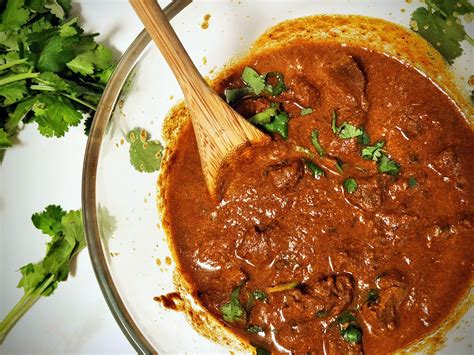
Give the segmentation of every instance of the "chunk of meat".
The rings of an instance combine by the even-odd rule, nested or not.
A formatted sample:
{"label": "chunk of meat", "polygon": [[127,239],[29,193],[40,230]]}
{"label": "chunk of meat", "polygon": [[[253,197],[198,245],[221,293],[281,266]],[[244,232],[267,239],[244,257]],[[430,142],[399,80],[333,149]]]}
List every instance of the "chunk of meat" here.
{"label": "chunk of meat", "polygon": [[293,190],[300,181],[303,176],[304,172],[304,168],[302,163],[299,159],[298,161],[287,162],[285,161],[279,164],[269,166],[264,173],[276,188],[283,190]]}
{"label": "chunk of meat", "polygon": [[289,89],[285,91],[278,97],[282,100],[288,102],[294,102],[302,107],[307,108],[313,108],[317,106],[320,94],[318,89],[312,84],[303,76],[295,76],[290,79],[286,84]]}
{"label": "chunk of meat", "polygon": [[393,330],[398,327],[400,311],[407,294],[407,284],[403,281],[403,277],[396,271],[383,274],[377,279],[378,297],[376,301],[364,304],[361,310],[361,314],[366,324],[369,331],[375,334],[380,334],[384,332]]}
{"label": "chunk of meat", "polygon": [[438,155],[435,159],[433,165],[435,170],[444,177],[452,178],[460,175],[461,169],[458,157],[454,149],[450,147],[444,150],[440,153]]}
{"label": "chunk of meat", "polygon": [[349,274],[342,274],[338,275],[332,275],[320,276],[309,280],[303,284],[302,289],[304,293],[323,301],[324,307],[319,310],[328,312],[332,315],[338,315],[352,303],[354,290],[354,282],[352,276]]}
{"label": "chunk of meat", "polygon": [[265,230],[261,230],[259,227],[254,227],[246,233],[241,239],[237,239],[236,244],[236,255],[248,264],[252,266],[263,265],[267,264],[271,261],[270,250],[270,243],[269,238]]}
{"label": "chunk of meat", "polygon": [[352,56],[348,55],[341,55],[337,60],[329,62],[322,62],[321,66],[323,78],[328,84],[324,88],[323,95],[327,95],[327,99],[331,101],[333,107],[337,109],[342,120],[346,120],[357,126],[362,125],[365,121],[365,114],[369,107],[368,101],[366,95],[366,88],[367,82],[366,77],[360,66]]}
{"label": "chunk of meat", "polygon": [[237,102],[234,108],[238,112],[244,117],[248,118],[258,113],[265,111],[271,105],[271,101],[266,98],[262,97],[255,98],[249,97],[250,98],[245,98]]}
{"label": "chunk of meat", "polygon": [[383,200],[383,191],[385,184],[384,177],[379,174],[366,178],[357,178],[358,188],[352,193],[346,193],[345,195],[347,200],[352,204],[358,207],[367,212],[376,212],[382,206]]}

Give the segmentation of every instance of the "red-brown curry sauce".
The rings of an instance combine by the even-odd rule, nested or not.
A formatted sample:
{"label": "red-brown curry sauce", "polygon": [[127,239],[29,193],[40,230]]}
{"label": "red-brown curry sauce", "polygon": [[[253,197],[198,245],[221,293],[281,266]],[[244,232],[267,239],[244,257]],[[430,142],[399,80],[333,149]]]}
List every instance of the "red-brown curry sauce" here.
{"label": "red-brown curry sauce", "polygon": [[[278,102],[290,116],[287,142],[275,133],[273,142],[266,146],[247,149],[231,166],[225,177],[222,200],[218,205],[210,199],[203,178],[192,127],[188,123],[180,133],[165,176],[167,187],[164,198],[168,226],[182,272],[196,290],[202,304],[218,318],[222,319],[222,307],[229,303],[232,292],[239,288],[238,300],[245,314],[225,324],[255,345],[273,351],[331,353],[360,352],[375,354],[399,349],[433,330],[445,318],[466,292],[471,282],[473,262],[474,184],[474,133],[451,100],[430,81],[415,70],[385,55],[358,48],[301,41],[286,47],[258,54],[228,71],[228,78],[217,84],[220,94],[227,87],[243,87],[240,76],[245,65],[259,72],[281,72],[288,90],[277,96],[242,100],[234,106],[246,118],[266,109],[270,102]],[[379,172],[376,161],[362,159],[359,138],[343,139],[333,132],[332,111],[338,114],[336,126],[345,122],[364,129],[370,136],[370,145],[384,140],[384,153],[401,167],[395,176]],[[347,342],[340,334],[351,326],[361,328],[362,343]],[[311,132],[316,129],[325,154],[321,158],[311,143]],[[326,173],[316,180],[307,164],[310,160]],[[357,189],[350,194],[342,185],[348,177],[357,181]],[[265,299],[248,303],[250,295],[257,290],[265,292]],[[301,115],[301,108],[311,108],[313,113]]]}

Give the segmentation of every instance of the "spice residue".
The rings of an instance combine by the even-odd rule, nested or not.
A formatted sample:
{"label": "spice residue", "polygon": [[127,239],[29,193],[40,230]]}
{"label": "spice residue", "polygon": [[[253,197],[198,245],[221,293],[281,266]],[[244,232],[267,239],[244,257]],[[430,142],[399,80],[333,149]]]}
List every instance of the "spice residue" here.
{"label": "spice residue", "polygon": [[169,309],[173,310],[178,311],[182,310],[183,300],[182,296],[177,292],[173,292],[165,295],[156,296],[152,299],[157,302],[161,303],[163,307]]}
{"label": "spice residue", "polygon": [[209,21],[211,17],[211,15],[210,14],[206,14],[203,19],[203,21],[201,25],[202,30],[203,29],[207,29],[209,26]]}

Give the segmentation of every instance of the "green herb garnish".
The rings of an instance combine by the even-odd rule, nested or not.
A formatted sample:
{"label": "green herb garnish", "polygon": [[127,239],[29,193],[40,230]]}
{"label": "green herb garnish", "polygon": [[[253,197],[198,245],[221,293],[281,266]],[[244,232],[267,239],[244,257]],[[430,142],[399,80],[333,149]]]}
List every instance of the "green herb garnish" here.
{"label": "green herb garnish", "polygon": [[413,189],[414,188],[416,187],[418,183],[417,184],[417,180],[413,177],[410,177],[408,182],[409,188]]}
{"label": "green herb garnish", "polygon": [[322,156],[326,153],[325,152],[321,145],[319,141],[319,133],[316,129],[312,131],[311,136],[311,141],[314,147],[319,155]]}
{"label": "green herb garnish", "polygon": [[247,309],[251,309],[254,305],[256,300],[257,301],[264,301],[267,299],[267,295],[264,291],[258,290],[254,290],[250,295],[247,302]]}
{"label": "green herb garnish", "polygon": [[381,142],[376,142],[375,145],[371,146],[367,146],[363,147],[362,152],[362,158],[369,160],[378,161],[381,156],[383,152],[383,150],[382,149],[385,143],[384,141],[379,141]]}
{"label": "green herb garnish", "polygon": [[232,292],[230,296],[230,301],[220,307],[220,311],[222,315],[224,320],[228,322],[243,321],[246,317],[246,311],[240,303],[239,298],[240,290],[240,286],[235,288]]}
{"label": "green herb garnish", "polygon": [[379,298],[379,291],[376,289],[370,289],[367,295],[367,302],[372,303],[377,302]]}
{"label": "green herb garnish", "polygon": [[271,352],[264,348],[258,347],[256,347],[256,355],[271,355]]}
{"label": "green herb garnish", "polygon": [[263,125],[264,128],[268,131],[272,133],[278,133],[285,141],[288,137],[288,126],[289,118],[287,113],[283,111],[282,111],[277,114],[272,122]]}
{"label": "green herb garnish", "polygon": [[363,136],[364,132],[364,130],[346,122],[343,122],[339,127],[337,124],[337,113],[334,109],[332,112],[332,121],[331,125],[333,133],[339,137],[340,138],[345,139],[349,139]]}
{"label": "green herb garnish", "polygon": [[309,160],[305,160],[305,164],[312,174],[315,179],[319,179],[321,177],[325,176],[325,171],[313,162]]}
{"label": "green herb garnish", "polygon": [[289,119],[288,114],[284,111],[279,111],[279,104],[272,103],[270,107],[263,111],[247,119],[252,123],[262,126],[267,131],[273,133],[278,133],[285,141],[288,137],[288,123]]}
{"label": "green herb garnish", "polygon": [[343,164],[344,164],[340,159],[336,158],[335,166],[337,171],[342,175],[344,173],[343,170]]}
{"label": "green herb garnish", "polygon": [[301,110],[300,115],[302,116],[311,114],[312,112],[313,114],[313,109],[311,108],[304,108],[302,109]]}
{"label": "green herb garnish", "polygon": [[47,245],[46,255],[43,260],[37,263],[30,263],[20,268],[22,276],[18,286],[24,289],[24,295],[20,300],[0,323],[0,345],[9,331],[20,317],[42,296],[50,296],[58,286],[59,282],[67,280],[69,274],[71,259],[86,246],[82,223],[82,216],[80,210],[64,212],[60,206],[50,205],[42,213],[35,213],[32,217],[32,221],[35,227],[52,238]]}
{"label": "green herb garnish", "polygon": [[344,122],[338,129],[338,134],[339,138],[345,139],[349,139],[357,137],[362,136],[364,132],[362,129],[358,128],[357,127],[346,122]]}
{"label": "green herb garnish", "polygon": [[247,87],[242,87],[244,88],[229,89],[225,89],[224,91],[224,95],[227,102],[228,103],[233,103],[245,97],[253,94],[253,92],[251,88]]}
{"label": "green herb garnish", "polygon": [[354,343],[356,344],[361,342],[362,338],[362,331],[358,326],[354,325],[349,325],[348,327],[340,329],[340,333],[345,341],[350,343]]}
{"label": "green herb garnish", "polygon": [[382,154],[379,160],[378,170],[383,173],[384,173],[395,176],[399,174],[400,167],[397,163],[389,158],[384,154]]}
{"label": "green herb garnish", "polygon": [[131,165],[139,172],[153,172],[159,170],[162,157],[163,147],[159,141],[155,140],[150,140],[148,132],[144,129],[136,127],[127,134],[127,140],[130,144],[129,152]]}
{"label": "green herb garnish", "polygon": [[[284,83],[283,76],[281,73],[277,72],[268,72],[270,73],[263,74],[263,75],[265,82],[265,90],[269,95],[273,96],[277,96],[279,95],[283,92],[287,90],[287,88],[285,84]],[[268,83],[268,79],[269,79],[274,77],[277,81],[276,85],[271,85],[273,84]]]}
{"label": "green herb garnish", "polygon": [[259,326],[255,325],[251,325],[247,327],[247,332],[255,334],[262,332],[264,332],[263,328]]}
{"label": "green herb garnish", "polygon": [[346,311],[342,313],[335,319],[336,324],[345,324],[353,322],[354,322],[358,319],[349,311]]}
{"label": "green herb garnish", "polygon": [[474,11],[474,7],[468,0],[425,0],[426,7],[420,7],[413,12],[410,23],[410,27],[428,41],[434,48],[438,50],[447,61],[451,63],[462,54],[461,42],[465,40],[474,46],[474,41],[466,32],[458,17],[460,15],[470,14]]}
{"label": "green herb garnish", "polygon": [[248,121],[255,124],[262,125],[270,123],[273,117],[274,117],[278,114],[279,105],[272,103],[269,108],[263,111],[256,114],[248,119]]}
{"label": "green herb garnish", "polygon": [[254,94],[256,95],[260,95],[265,88],[265,79],[260,75],[253,69],[249,67],[245,67],[242,73],[241,77],[245,84],[249,86]]}
{"label": "green herb garnish", "polygon": [[343,183],[343,185],[345,189],[348,193],[352,193],[356,191],[358,187],[358,185],[355,179],[351,178],[346,178]]}
{"label": "green herb garnish", "polygon": [[4,3],[3,11],[0,16],[0,150],[12,146],[12,138],[19,132],[19,123],[37,122],[40,133],[45,136],[61,137],[73,126],[77,126],[83,119],[83,113],[93,115],[106,84],[114,68],[114,62],[111,50],[95,42],[94,35],[85,35],[77,23],[77,17],[65,21],[71,7],[71,0],[51,1],[37,1],[9,0]]}

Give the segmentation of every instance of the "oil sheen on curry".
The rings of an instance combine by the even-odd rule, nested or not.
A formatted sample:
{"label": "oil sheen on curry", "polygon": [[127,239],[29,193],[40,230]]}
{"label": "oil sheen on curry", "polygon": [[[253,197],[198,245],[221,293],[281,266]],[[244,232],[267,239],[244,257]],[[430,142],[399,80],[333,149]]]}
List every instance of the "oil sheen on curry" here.
{"label": "oil sheen on curry", "polygon": [[202,174],[194,133],[190,122],[182,129],[171,157],[166,178],[168,185],[165,195],[169,231],[180,267],[204,307],[227,327],[257,348],[276,353],[379,354],[397,350],[429,333],[445,319],[469,288],[473,269],[474,179],[474,135],[466,120],[450,98],[419,72],[386,55],[355,47],[298,41],[288,46],[261,52],[233,66],[215,88],[238,112],[272,137],[270,144],[245,148],[230,164],[222,179],[221,199],[217,202],[210,198]]}

